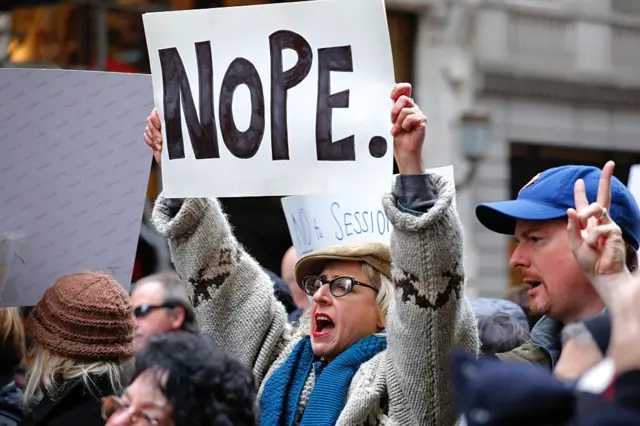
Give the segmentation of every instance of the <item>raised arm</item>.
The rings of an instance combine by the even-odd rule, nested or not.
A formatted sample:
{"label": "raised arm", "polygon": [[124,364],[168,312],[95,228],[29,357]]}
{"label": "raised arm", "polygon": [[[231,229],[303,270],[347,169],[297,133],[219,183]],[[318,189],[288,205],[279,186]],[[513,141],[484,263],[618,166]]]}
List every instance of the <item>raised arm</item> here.
{"label": "raised arm", "polygon": [[385,197],[383,202],[386,213],[393,226],[391,250],[396,295],[387,319],[389,358],[388,375],[390,414],[402,424],[437,425],[452,425],[457,422],[448,367],[451,348],[459,346],[475,354],[480,350],[476,322],[469,304],[463,296],[464,281],[462,228],[456,210],[454,184],[442,176],[425,174],[421,156],[425,119],[411,98],[410,86],[398,85],[392,96],[396,102],[392,116],[395,153],[400,172],[393,194]]}
{"label": "raised arm", "polygon": [[[153,224],[160,233],[168,239],[174,263],[178,272],[185,282],[202,330],[213,337],[217,343],[229,353],[253,368],[258,386],[283,344],[288,331],[286,311],[273,295],[273,284],[270,278],[250,255],[244,251],[234,236],[219,202],[214,199],[187,199],[183,201],[166,199],[161,194],[156,201],[152,217]],[[159,118],[155,127],[151,117],[149,124],[159,131]]]}

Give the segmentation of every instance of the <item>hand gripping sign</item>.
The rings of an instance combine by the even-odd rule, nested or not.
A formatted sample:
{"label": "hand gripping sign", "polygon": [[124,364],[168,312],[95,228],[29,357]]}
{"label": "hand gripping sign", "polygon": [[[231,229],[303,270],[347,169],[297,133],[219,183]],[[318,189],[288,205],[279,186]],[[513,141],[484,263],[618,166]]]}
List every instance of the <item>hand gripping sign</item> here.
{"label": "hand gripping sign", "polygon": [[143,18],[150,57],[155,103],[163,125],[163,186],[166,197],[226,197],[341,193],[355,191],[364,184],[384,192],[392,169],[392,156],[389,115],[389,95],[394,83],[393,63],[383,0],[319,0],[308,2],[145,14]]}
{"label": "hand gripping sign", "polygon": [[[326,247],[348,243],[358,243],[379,242],[388,244],[390,240],[391,225],[382,208],[382,193],[360,193],[351,195],[326,195],[292,196],[281,199],[287,223],[297,254],[301,256]],[[454,182],[454,176],[453,165],[427,170],[428,172],[442,175]]]}

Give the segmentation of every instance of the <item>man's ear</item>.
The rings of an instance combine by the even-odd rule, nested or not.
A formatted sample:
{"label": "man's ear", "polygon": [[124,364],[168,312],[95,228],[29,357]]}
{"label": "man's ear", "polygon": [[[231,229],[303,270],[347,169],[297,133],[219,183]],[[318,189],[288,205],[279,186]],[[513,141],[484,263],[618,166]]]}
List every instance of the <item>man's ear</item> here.
{"label": "man's ear", "polygon": [[183,323],[185,319],[185,311],[183,307],[179,306],[177,306],[172,309],[170,313],[172,328],[174,328],[174,330],[179,330],[182,326]]}

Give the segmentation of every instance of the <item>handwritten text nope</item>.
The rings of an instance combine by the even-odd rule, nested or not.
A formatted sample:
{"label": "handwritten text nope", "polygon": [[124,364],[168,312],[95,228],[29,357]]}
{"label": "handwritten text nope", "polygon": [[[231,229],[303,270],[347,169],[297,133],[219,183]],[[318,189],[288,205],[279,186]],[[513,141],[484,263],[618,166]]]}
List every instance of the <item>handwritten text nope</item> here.
{"label": "handwritten text nope", "polygon": [[394,78],[389,38],[383,1],[370,0],[321,1],[286,4],[147,14],[144,18],[153,81],[155,102],[163,122],[163,135],[166,147],[163,153],[163,175],[165,196],[174,197],[292,195],[352,192],[365,185],[383,191],[388,188],[392,159],[389,115],[391,103],[389,97]]}

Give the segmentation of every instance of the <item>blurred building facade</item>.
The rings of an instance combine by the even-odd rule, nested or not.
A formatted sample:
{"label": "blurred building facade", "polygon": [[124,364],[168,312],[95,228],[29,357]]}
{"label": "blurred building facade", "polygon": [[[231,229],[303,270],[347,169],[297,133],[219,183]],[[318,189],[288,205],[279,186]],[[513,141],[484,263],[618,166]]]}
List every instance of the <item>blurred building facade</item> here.
{"label": "blurred building facade", "polygon": [[[547,168],[570,163],[601,165],[613,158],[618,164],[616,175],[626,184],[630,165],[640,163],[640,0],[480,0],[469,1],[436,2],[426,17],[419,20],[416,53],[415,85],[418,91],[416,97],[429,115],[428,140],[424,155],[428,166],[455,165],[457,181],[465,185],[458,197],[458,206],[465,229],[466,245],[466,265],[471,293],[487,296],[504,296],[507,287],[520,284],[520,276],[509,268],[508,261],[514,246],[512,238],[495,234],[483,228],[475,218],[474,208],[477,203],[510,199],[537,173]],[[469,110],[482,112],[490,117],[491,125],[483,155],[477,163],[468,160],[461,138],[460,116]]]}
{"label": "blurred building facade", "polygon": [[[640,163],[640,0],[386,0],[397,81],[411,81],[415,88],[414,96],[429,117],[427,144],[423,153],[428,167],[454,164],[459,191],[458,207],[465,229],[465,259],[470,293],[485,296],[504,296],[510,286],[519,284],[520,277],[509,268],[508,260],[513,246],[511,238],[486,231],[475,219],[474,208],[478,202],[504,200],[516,196],[519,189],[537,172],[560,164],[579,163],[602,165],[609,158],[617,161],[617,176],[626,183],[630,164]],[[105,69],[111,71],[148,72],[148,60],[140,13],[149,11],[284,2],[264,0],[103,0],[77,0],[14,10],[0,17],[0,52],[8,50],[11,62],[60,66],[64,68]],[[291,243],[278,198],[223,200],[241,241],[267,268],[278,271],[280,258]],[[490,118],[491,125],[479,158],[461,143],[464,128],[460,118],[470,113]],[[149,198],[153,200],[159,189],[157,172],[151,173]],[[256,224],[254,212],[259,210],[268,225]]]}

